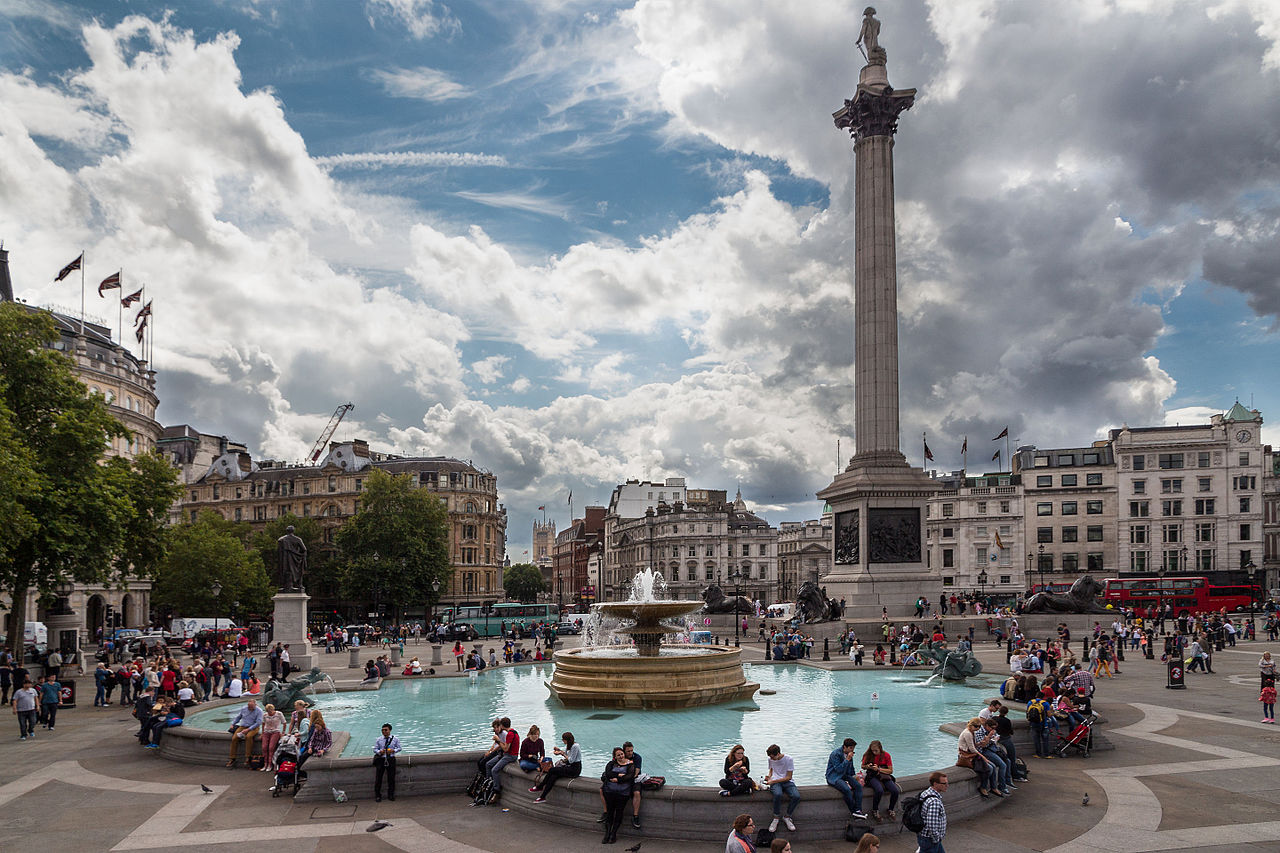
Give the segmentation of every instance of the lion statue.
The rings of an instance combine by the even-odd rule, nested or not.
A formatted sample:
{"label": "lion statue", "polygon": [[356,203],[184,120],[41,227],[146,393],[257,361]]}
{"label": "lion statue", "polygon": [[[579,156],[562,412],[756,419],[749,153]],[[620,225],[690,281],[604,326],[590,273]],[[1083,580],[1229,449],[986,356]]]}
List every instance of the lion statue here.
{"label": "lion statue", "polygon": [[797,615],[802,623],[813,623],[829,621],[833,619],[839,605],[827,598],[825,590],[812,581],[806,581],[801,586],[798,594],[796,607]]}
{"label": "lion statue", "polygon": [[1085,614],[1110,612],[1099,602],[1098,597],[1103,591],[1103,585],[1089,575],[1085,575],[1075,580],[1067,594],[1059,594],[1051,592],[1038,592],[1029,599],[1023,609],[1023,613],[1044,613]]}
{"label": "lion statue", "polygon": [[703,612],[721,614],[727,613],[752,614],[756,611],[754,605],[742,597],[738,597],[735,604],[735,599],[727,597],[718,585],[712,584],[704,589],[701,595],[704,602]]}

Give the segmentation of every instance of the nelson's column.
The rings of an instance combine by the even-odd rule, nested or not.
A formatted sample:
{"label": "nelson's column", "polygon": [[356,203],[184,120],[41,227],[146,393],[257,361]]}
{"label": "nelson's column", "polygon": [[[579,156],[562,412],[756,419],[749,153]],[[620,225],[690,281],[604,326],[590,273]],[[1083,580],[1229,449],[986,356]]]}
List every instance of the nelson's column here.
{"label": "nelson's column", "polygon": [[913,105],[916,89],[894,89],[887,80],[885,50],[877,44],[880,26],[873,8],[867,8],[858,44],[865,46],[867,59],[855,93],[834,116],[836,127],[848,130],[855,143],[855,272],[854,276],[856,451],[844,472],[816,496],[828,502],[834,514],[833,569],[825,579],[828,597],[847,599],[849,616],[878,617],[883,606],[898,614],[919,596],[936,592],[937,579],[924,565],[923,531],[926,501],[938,488],[920,469],[910,467],[899,448],[898,356],[893,148],[898,116]]}

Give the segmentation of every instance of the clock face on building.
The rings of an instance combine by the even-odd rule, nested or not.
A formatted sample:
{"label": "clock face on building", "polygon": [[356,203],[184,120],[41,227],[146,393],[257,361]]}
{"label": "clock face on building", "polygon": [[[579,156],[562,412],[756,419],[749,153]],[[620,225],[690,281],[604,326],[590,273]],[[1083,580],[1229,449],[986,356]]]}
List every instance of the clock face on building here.
{"label": "clock face on building", "polygon": [[1237,442],[1242,443],[1248,442],[1251,437],[1251,431],[1243,429],[1238,431],[1235,435]]}

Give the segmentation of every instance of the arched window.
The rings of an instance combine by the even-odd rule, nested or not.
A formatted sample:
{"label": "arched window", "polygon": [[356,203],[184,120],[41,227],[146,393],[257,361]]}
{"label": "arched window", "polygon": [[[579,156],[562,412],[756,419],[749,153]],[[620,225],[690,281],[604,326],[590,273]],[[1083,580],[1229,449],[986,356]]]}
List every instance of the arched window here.
{"label": "arched window", "polygon": [[469,501],[465,505],[465,512],[470,513],[476,513],[476,506],[473,502]]}

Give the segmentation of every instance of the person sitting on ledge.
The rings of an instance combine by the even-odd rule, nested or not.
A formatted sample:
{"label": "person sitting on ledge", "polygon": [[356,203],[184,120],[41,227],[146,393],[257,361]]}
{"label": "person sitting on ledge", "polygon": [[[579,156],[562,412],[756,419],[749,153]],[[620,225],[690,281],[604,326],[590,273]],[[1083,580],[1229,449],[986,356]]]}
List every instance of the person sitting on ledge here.
{"label": "person sitting on ledge", "polygon": [[231,734],[229,759],[225,766],[230,769],[235,766],[237,759],[237,746],[240,741],[244,742],[245,759],[247,763],[253,752],[253,741],[257,736],[261,727],[264,715],[262,709],[258,708],[255,698],[250,698],[246,706],[239,711],[228,730]]}
{"label": "person sitting on ledge", "polygon": [[541,783],[530,788],[530,793],[539,793],[534,803],[544,803],[547,796],[554,787],[557,781],[562,778],[572,778],[580,775],[582,768],[581,748],[576,744],[574,736],[571,732],[564,732],[561,738],[566,747],[562,750],[558,747],[554,748],[554,753],[561,756],[554,766],[547,772]]}
{"label": "person sitting on ledge", "polygon": [[750,764],[749,759],[745,754],[745,749],[741,744],[737,744],[731,749],[724,762],[724,777],[719,783],[721,790],[720,795],[724,797],[749,794],[755,790],[756,786],[750,775]]}
{"label": "person sitting on ledge", "polygon": [[367,684],[376,681],[380,676],[377,664],[371,659],[365,663],[365,675],[362,684]]}

